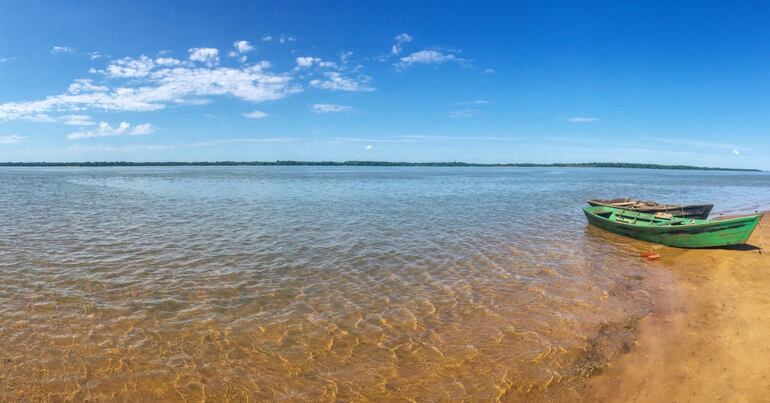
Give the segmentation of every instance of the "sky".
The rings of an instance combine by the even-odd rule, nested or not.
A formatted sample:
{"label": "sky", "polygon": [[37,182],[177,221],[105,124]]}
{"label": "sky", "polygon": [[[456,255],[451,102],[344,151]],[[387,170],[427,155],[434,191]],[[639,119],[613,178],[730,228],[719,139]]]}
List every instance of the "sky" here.
{"label": "sky", "polygon": [[206,161],[343,160],[506,162],[631,162],[770,169],[770,23],[770,2],[688,2],[544,1],[540,2],[292,1],[249,2],[147,1],[122,2],[5,0],[0,3],[0,161]]}

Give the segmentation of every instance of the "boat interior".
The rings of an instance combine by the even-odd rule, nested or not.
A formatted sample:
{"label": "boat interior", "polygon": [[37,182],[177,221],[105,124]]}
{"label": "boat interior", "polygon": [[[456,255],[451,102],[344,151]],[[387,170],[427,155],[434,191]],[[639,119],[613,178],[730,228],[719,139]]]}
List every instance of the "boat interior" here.
{"label": "boat interior", "polygon": [[616,209],[596,209],[594,214],[611,221],[632,224],[657,225],[665,225],[669,226],[674,225],[682,225],[695,222],[694,220],[684,218],[674,217],[670,214],[662,213],[658,213],[653,215],[626,210]]}

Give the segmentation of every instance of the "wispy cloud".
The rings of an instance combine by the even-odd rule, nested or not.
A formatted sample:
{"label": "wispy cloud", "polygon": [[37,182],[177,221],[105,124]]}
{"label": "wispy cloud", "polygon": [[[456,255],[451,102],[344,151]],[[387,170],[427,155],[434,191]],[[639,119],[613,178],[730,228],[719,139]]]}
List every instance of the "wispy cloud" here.
{"label": "wispy cloud", "polygon": [[741,154],[740,150],[734,149],[731,151],[733,155],[738,156],[742,155]]}
{"label": "wispy cloud", "polygon": [[327,71],[322,74],[326,77],[323,79],[314,79],[310,81],[310,85],[315,88],[324,89],[334,91],[365,92],[372,91],[376,88],[370,86],[371,77],[364,75],[360,75],[354,78],[343,76],[340,72],[334,71]]}
{"label": "wispy cloud", "polygon": [[588,117],[572,117],[565,119],[569,122],[572,123],[590,123],[595,122],[599,120],[598,118]]}
{"label": "wispy cloud", "polygon": [[241,63],[246,62],[248,58],[246,54],[255,50],[255,47],[247,41],[244,40],[234,41],[233,46],[234,50],[230,51],[227,56],[237,58]]}
{"label": "wispy cloud", "polygon": [[[113,87],[97,85],[90,80],[83,79],[75,80],[66,93],[49,96],[41,100],[25,102],[9,102],[0,104],[0,121],[15,120],[40,120],[45,117],[54,122],[47,114],[53,112],[83,112],[88,110],[109,111],[151,111],[163,109],[170,104],[200,103],[203,96],[229,95],[242,100],[254,103],[280,99],[302,90],[289,74],[269,73],[270,64],[266,62],[235,68],[204,66],[189,64],[176,65],[168,58],[161,63],[161,59],[154,60],[144,56],[135,59],[125,58],[111,62],[102,72],[108,79],[128,80],[123,86]],[[354,82],[347,82],[341,78],[340,86],[356,87]]]}
{"label": "wispy cloud", "polygon": [[[157,58],[144,55],[114,59],[101,68],[93,67],[88,71],[96,76],[87,79],[80,78],[73,81],[65,92],[48,96],[39,100],[0,103],[0,121],[23,120],[51,122],[68,122],[72,124],[87,124],[86,120],[70,119],[65,116],[85,116],[97,112],[146,112],[164,109],[173,105],[210,103],[213,96],[230,96],[246,102],[257,103],[281,99],[309,88],[332,91],[367,92],[374,90],[371,77],[361,72],[362,65],[348,65],[351,52],[341,53],[339,62],[323,60],[317,57],[307,56],[296,59],[298,66],[309,67],[301,72],[295,68],[285,73],[271,72],[272,64],[266,61],[229,67],[219,66],[219,49],[200,47],[188,49],[188,60],[175,59],[166,52],[159,52]],[[254,46],[246,41],[234,41],[232,51],[240,55],[253,51]],[[294,36],[270,36],[270,40],[295,41]]]}
{"label": "wispy cloud", "polygon": [[[116,78],[140,78],[147,77],[156,66],[155,60],[143,55],[138,58],[132,58],[128,57],[116,60],[109,64],[106,69],[106,74],[111,77]],[[191,60],[193,56],[191,53]]]}
{"label": "wispy cloud", "polygon": [[322,139],[318,140],[322,142],[333,143],[415,143],[420,140],[413,138],[400,137],[386,138],[370,138],[348,137],[332,137],[334,138]]}
{"label": "wispy cloud", "polygon": [[174,149],[196,148],[201,147],[212,147],[225,144],[238,143],[292,143],[298,140],[294,138],[280,137],[273,137],[269,138],[243,138],[223,139],[176,144],[137,144],[125,146],[95,145],[68,145],[65,150],[72,152],[99,153],[117,153],[147,151],[158,151]]}
{"label": "wispy cloud", "polygon": [[457,102],[453,104],[457,105],[486,105],[490,103],[489,101],[480,99],[478,100],[469,101],[463,102]]}
{"label": "wispy cloud", "polygon": [[158,66],[177,66],[182,65],[185,63],[180,60],[174,58],[168,57],[157,57],[154,62]]}
{"label": "wispy cloud", "polygon": [[410,136],[403,136],[403,138],[426,141],[496,141],[519,141],[523,139],[519,137],[491,136],[457,136],[435,135],[412,135]]}
{"label": "wispy cloud", "polygon": [[271,137],[267,138],[240,138],[226,139],[214,140],[210,142],[217,144],[236,143],[292,143],[298,141],[298,139],[290,137]]}
{"label": "wispy cloud", "polygon": [[433,49],[425,49],[400,58],[394,65],[398,70],[403,70],[418,64],[435,65],[451,62],[462,64],[466,64],[470,62],[470,60],[461,58],[455,54],[450,52]]}
{"label": "wispy cloud", "polygon": [[298,40],[295,36],[282,34],[280,35],[264,35],[261,39],[262,42],[272,42],[274,41],[281,44],[295,42]]}
{"label": "wispy cloud", "polygon": [[353,108],[349,106],[344,105],[332,104],[315,104],[311,106],[311,111],[315,113],[321,114],[326,113],[333,113],[348,112],[353,110]]}
{"label": "wispy cloud", "polygon": [[19,142],[25,138],[25,137],[18,135],[13,134],[15,135],[12,135],[0,136],[0,144],[14,144]]}
{"label": "wispy cloud", "polygon": [[213,66],[219,63],[219,53],[218,49],[212,48],[192,48],[188,49],[189,55],[189,60],[196,62],[206,63],[209,66]]}
{"label": "wispy cloud", "polygon": [[254,110],[254,111],[242,114],[244,115],[242,116],[252,119],[259,119],[264,118],[268,116],[268,114],[262,111],[256,110]]}
{"label": "wispy cloud", "polygon": [[67,46],[54,46],[51,50],[52,55],[53,54],[63,54],[72,53],[76,50],[74,48]]}
{"label": "wispy cloud", "polygon": [[477,109],[465,109],[463,110],[450,111],[449,113],[449,117],[452,118],[470,118],[474,116],[479,110]]}
{"label": "wispy cloud", "polygon": [[399,55],[402,51],[402,44],[410,42],[414,39],[408,33],[403,33],[398,35],[394,38],[395,42],[392,46],[391,51],[391,55]]}
{"label": "wispy cloud", "polygon": [[87,126],[96,125],[96,123],[92,120],[91,116],[85,115],[76,115],[68,115],[62,116],[58,119],[66,125],[81,126]]}
{"label": "wispy cloud", "polygon": [[98,128],[92,131],[73,132],[66,136],[71,140],[77,140],[87,138],[121,136],[125,135],[132,136],[136,136],[150,134],[154,132],[153,126],[149,123],[141,124],[132,127],[132,125],[126,122],[121,122],[117,127],[113,127],[106,122],[100,122]]}

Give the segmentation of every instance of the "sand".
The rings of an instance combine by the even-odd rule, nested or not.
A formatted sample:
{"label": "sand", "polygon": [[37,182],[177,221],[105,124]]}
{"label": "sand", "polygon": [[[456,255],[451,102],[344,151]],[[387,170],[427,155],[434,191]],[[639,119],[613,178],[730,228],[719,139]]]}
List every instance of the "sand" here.
{"label": "sand", "polygon": [[614,360],[598,374],[591,377],[584,392],[587,401],[637,402],[695,402],[712,401],[745,402],[770,401],[770,215],[766,215],[747,243],[755,248],[692,250],[658,247],[652,249],[663,257],[657,264],[673,273],[674,281],[655,290],[656,305],[652,313],[639,322],[636,340],[629,351]]}

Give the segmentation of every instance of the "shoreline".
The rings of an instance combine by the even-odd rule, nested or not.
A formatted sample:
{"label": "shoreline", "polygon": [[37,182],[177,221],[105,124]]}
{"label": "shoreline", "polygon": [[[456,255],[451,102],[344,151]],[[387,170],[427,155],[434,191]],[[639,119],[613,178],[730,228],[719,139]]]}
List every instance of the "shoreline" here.
{"label": "shoreline", "polygon": [[656,246],[651,249],[663,257],[657,266],[672,273],[672,282],[651,290],[655,302],[652,312],[637,323],[635,340],[628,351],[612,359],[602,370],[586,380],[584,400],[617,402],[632,401],[704,401],[725,399],[743,401],[758,401],[766,398],[770,385],[770,362],[766,358],[770,352],[770,328],[766,325],[770,320],[770,217],[766,214],[747,243],[757,249],[704,249],[690,250]]}

